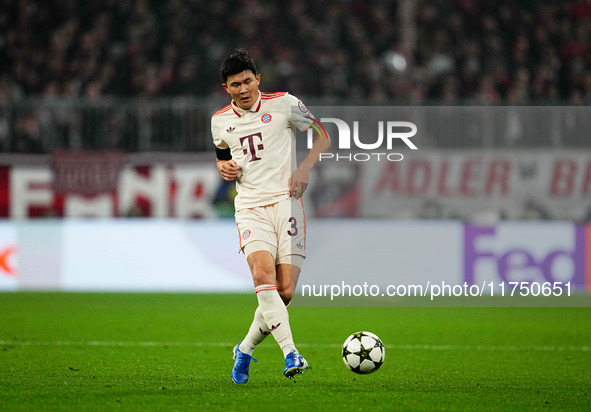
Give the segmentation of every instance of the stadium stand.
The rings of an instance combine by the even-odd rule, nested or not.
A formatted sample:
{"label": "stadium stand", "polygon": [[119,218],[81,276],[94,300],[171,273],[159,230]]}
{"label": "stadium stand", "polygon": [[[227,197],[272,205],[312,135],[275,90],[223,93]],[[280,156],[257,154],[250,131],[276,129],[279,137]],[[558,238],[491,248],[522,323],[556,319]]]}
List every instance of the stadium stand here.
{"label": "stadium stand", "polygon": [[[588,104],[591,99],[591,25],[591,5],[590,1],[572,0],[546,2],[497,0],[485,2],[470,0],[443,1],[419,0],[416,5],[416,38],[409,52],[403,43],[398,15],[400,1],[367,2],[350,0],[320,1],[266,2],[259,0],[235,0],[220,2],[170,0],[165,2],[151,0],[20,1],[3,0],[0,22],[0,97],[12,99],[42,95],[84,96],[92,100],[105,96],[204,96],[220,93],[218,68],[221,57],[234,47],[246,47],[258,61],[268,89],[294,90],[303,96],[384,102],[394,100],[424,102],[428,99],[449,103],[492,104],[502,103],[517,104],[558,100],[572,104]],[[390,64],[392,56],[402,57],[403,66]]]}

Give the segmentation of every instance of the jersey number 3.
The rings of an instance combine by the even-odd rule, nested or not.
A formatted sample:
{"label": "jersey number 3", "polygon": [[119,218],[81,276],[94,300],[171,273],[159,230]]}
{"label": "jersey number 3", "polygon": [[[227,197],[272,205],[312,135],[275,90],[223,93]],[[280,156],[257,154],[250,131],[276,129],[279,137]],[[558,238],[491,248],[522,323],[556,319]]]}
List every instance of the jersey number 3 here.
{"label": "jersey number 3", "polygon": [[256,133],[242,137],[239,140],[241,145],[243,149],[243,154],[246,155],[250,152],[251,156],[250,162],[261,160],[261,158],[257,156],[257,150],[263,150],[264,148],[262,141],[262,135],[261,131]]}
{"label": "jersey number 3", "polygon": [[295,217],[289,217],[291,218],[287,221],[291,224],[291,228],[286,233],[290,236],[296,236],[298,233],[297,221]]}

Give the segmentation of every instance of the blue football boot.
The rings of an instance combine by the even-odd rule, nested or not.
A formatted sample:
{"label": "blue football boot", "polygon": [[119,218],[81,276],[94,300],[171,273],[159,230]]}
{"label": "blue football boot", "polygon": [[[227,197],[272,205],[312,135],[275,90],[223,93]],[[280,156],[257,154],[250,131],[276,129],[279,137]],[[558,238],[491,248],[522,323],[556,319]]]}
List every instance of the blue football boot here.
{"label": "blue football boot", "polygon": [[283,372],[285,377],[292,379],[296,374],[301,374],[306,369],[310,368],[307,362],[304,357],[300,355],[297,351],[293,350],[286,356],[285,363],[286,367]]}
{"label": "blue football boot", "polygon": [[240,343],[234,347],[233,352],[234,365],[232,371],[232,378],[235,383],[244,384],[248,382],[249,376],[249,367],[251,359],[257,362],[252,356],[244,353],[239,350]]}

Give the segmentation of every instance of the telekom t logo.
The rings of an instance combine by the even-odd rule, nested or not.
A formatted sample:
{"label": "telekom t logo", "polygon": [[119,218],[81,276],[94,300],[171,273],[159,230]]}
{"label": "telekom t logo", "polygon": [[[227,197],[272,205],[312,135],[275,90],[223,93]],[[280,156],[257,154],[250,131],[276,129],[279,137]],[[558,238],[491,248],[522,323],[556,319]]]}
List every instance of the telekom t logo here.
{"label": "telekom t logo", "polygon": [[[260,131],[251,135],[245,136],[239,139],[240,143],[243,148],[243,155],[247,155],[250,150],[251,155],[251,159],[248,161],[251,162],[261,160],[261,158],[257,157],[257,150],[263,150],[264,148],[262,141],[262,135]],[[259,142],[255,143],[255,137],[258,137],[258,141]],[[248,142],[245,148],[245,141]]]}

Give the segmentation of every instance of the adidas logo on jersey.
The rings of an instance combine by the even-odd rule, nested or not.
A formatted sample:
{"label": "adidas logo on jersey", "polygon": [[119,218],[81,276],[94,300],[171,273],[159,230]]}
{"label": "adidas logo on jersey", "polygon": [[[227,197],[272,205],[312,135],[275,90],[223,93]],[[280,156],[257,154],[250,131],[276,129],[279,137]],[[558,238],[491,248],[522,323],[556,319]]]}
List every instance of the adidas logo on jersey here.
{"label": "adidas logo on jersey", "polygon": [[225,130],[229,133],[232,133],[235,129],[236,128],[231,126],[227,129]]}

